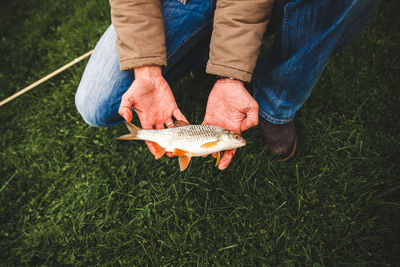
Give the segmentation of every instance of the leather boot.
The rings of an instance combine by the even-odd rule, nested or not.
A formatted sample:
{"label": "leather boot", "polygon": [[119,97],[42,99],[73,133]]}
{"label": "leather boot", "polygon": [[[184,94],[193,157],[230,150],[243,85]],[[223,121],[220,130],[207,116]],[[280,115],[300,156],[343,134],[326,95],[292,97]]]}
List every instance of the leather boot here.
{"label": "leather boot", "polygon": [[261,117],[260,116],[261,132],[261,144],[267,148],[270,154],[275,155],[279,157],[281,161],[285,161],[291,158],[294,154],[296,149],[297,143],[297,137],[295,127],[293,120],[286,124],[276,124],[272,123]]}

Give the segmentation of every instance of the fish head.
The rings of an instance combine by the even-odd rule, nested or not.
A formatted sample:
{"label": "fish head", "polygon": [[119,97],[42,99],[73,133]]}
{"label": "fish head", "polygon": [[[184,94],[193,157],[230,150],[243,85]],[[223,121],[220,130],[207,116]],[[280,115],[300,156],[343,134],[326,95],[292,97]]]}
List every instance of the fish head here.
{"label": "fish head", "polygon": [[226,130],[221,136],[221,138],[220,138],[229,148],[230,149],[238,148],[246,145],[246,140],[238,134],[234,132]]}

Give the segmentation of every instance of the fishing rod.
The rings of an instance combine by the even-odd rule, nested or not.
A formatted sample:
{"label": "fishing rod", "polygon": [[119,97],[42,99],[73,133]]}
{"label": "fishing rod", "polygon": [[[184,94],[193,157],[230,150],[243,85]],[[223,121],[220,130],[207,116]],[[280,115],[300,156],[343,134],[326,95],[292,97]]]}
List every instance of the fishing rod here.
{"label": "fishing rod", "polygon": [[90,51],[84,54],[65,65],[37,81],[28,86],[0,102],[0,107],[13,100],[23,94],[36,87],[42,83],[57,75],[62,72],[81,61],[86,58],[90,56],[93,52],[93,50],[90,50]]}

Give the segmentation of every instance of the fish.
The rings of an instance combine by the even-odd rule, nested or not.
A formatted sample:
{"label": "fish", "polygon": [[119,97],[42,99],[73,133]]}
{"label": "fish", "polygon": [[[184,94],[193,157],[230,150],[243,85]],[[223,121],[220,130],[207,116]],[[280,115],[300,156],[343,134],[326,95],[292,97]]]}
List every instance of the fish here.
{"label": "fish", "polygon": [[215,166],[218,165],[222,151],[239,148],[246,145],[245,139],[236,133],[215,125],[191,125],[182,121],[174,121],[175,128],[155,129],[142,129],[129,122],[123,121],[131,133],[115,138],[121,140],[142,140],[154,142],[156,148],[155,155],[155,159],[161,158],[165,152],[171,152],[174,156],[178,156],[178,160],[181,171],[185,170],[189,164],[192,157],[203,156],[216,153],[217,162]]}

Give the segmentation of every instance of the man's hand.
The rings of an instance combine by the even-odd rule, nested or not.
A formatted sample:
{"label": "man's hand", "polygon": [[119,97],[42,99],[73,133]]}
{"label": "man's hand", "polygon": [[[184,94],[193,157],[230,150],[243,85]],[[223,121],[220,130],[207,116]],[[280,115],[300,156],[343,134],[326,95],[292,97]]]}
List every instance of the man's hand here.
{"label": "man's hand", "polygon": [[[258,104],[248,92],[241,81],[236,80],[220,79],[214,86],[209,96],[204,120],[202,124],[214,125],[219,126],[237,133],[240,134],[244,131],[258,124]],[[218,166],[220,170],[227,168],[237,149],[224,151],[223,155]]]}
{"label": "man's hand", "polygon": [[[173,121],[172,116],[177,120],[187,121],[185,117],[179,109],[176,103],[172,92],[168,84],[165,80],[162,75],[160,66],[145,66],[134,69],[135,79],[130,88],[126,91],[122,97],[120,107],[118,112],[125,120],[130,122],[133,117],[131,110],[132,105],[136,113],[137,113],[143,129],[163,129],[165,124],[166,125]],[[154,143],[146,141],[147,146],[153,155],[155,155],[155,148]],[[170,123],[169,128],[174,127],[174,125]]]}

